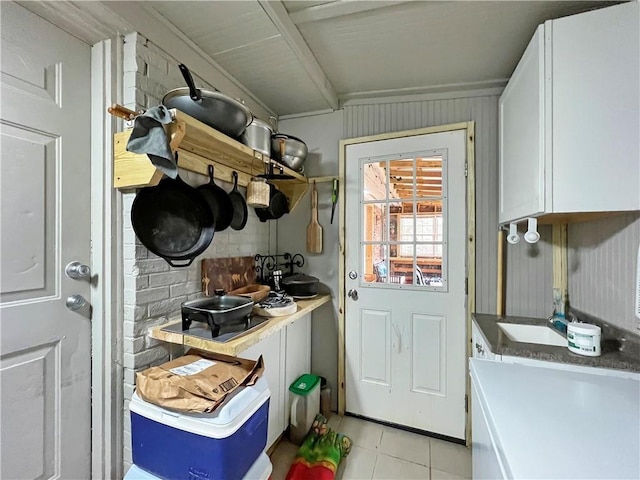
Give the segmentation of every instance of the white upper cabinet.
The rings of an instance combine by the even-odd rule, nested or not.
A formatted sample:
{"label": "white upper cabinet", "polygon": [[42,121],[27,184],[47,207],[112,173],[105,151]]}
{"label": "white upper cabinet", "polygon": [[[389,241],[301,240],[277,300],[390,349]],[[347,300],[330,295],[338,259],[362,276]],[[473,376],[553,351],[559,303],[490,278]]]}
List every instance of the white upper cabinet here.
{"label": "white upper cabinet", "polygon": [[499,223],[523,220],[527,217],[539,217],[548,222],[567,220],[605,212],[640,210],[640,6],[637,1],[546,22],[538,28],[500,99]]}

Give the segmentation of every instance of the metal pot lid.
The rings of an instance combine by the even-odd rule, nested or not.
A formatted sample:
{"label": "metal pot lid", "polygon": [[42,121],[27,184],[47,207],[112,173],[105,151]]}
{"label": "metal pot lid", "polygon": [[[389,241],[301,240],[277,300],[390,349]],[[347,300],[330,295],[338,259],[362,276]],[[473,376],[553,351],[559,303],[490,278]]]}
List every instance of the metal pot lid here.
{"label": "metal pot lid", "polygon": [[284,285],[307,285],[317,283],[319,282],[319,279],[313,276],[308,275],[301,273],[303,274],[296,274],[283,278],[282,283]]}

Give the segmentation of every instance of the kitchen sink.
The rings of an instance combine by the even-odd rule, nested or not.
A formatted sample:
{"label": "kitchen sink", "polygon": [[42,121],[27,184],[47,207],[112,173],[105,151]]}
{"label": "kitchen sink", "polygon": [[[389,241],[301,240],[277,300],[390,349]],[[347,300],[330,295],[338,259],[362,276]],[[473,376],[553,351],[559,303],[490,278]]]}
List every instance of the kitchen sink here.
{"label": "kitchen sink", "polygon": [[518,324],[502,323],[498,322],[498,326],[506,335],[511,340],[517,342],[538,344],[567,347],[567,339],[559,333],[544,325],[534,325]]}

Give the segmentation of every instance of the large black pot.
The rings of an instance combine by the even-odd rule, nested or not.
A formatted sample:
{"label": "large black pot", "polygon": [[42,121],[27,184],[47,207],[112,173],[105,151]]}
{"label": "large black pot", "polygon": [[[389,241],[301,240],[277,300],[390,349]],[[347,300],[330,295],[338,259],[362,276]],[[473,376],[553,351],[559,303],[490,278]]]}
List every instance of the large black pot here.
{"label": "large black pot", "polygon": [[138,193],[132,205],[131,220],[134,231],[141,242],[148,250],[164,259],[173,267],[186,267],[210,245],[215,231],[215,219],[205,200],[198,191],[178,178],[164,178],[157,186],[144,188]]}
{"label": "large black pot", "polygon": [[253,121],[253,116],[249,109],[239,101],[227,96],[216,90],[202,90],[197,88],[189,70],[185,65],[180,63],[179,67],[187,86],[171,90],[162,98],[162,104],[169,108],[175,108],[189,115],[223,133],[234,138],[240,137],[247,127]]}
{"label": "large black pot", "polygon": [[300,273],[285,277],[282,280],[282,286],[288,295],[299,298],[313,297],[317,295],[319,279],[315,277]]}

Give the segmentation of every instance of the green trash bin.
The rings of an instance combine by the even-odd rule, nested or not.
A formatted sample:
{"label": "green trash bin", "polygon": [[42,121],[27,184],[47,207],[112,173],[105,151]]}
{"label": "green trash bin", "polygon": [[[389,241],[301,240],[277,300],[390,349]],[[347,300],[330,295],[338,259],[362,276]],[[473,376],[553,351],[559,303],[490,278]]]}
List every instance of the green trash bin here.
{"label": "green trash bin", "polygon": [[304,374],[290,385],[289,389],[293,395],[293,399],[291,405],[291,415],[289,436],[292,443],[300,445],[311,428],[314,420],[320,409],[320,377],[312,374]]}

